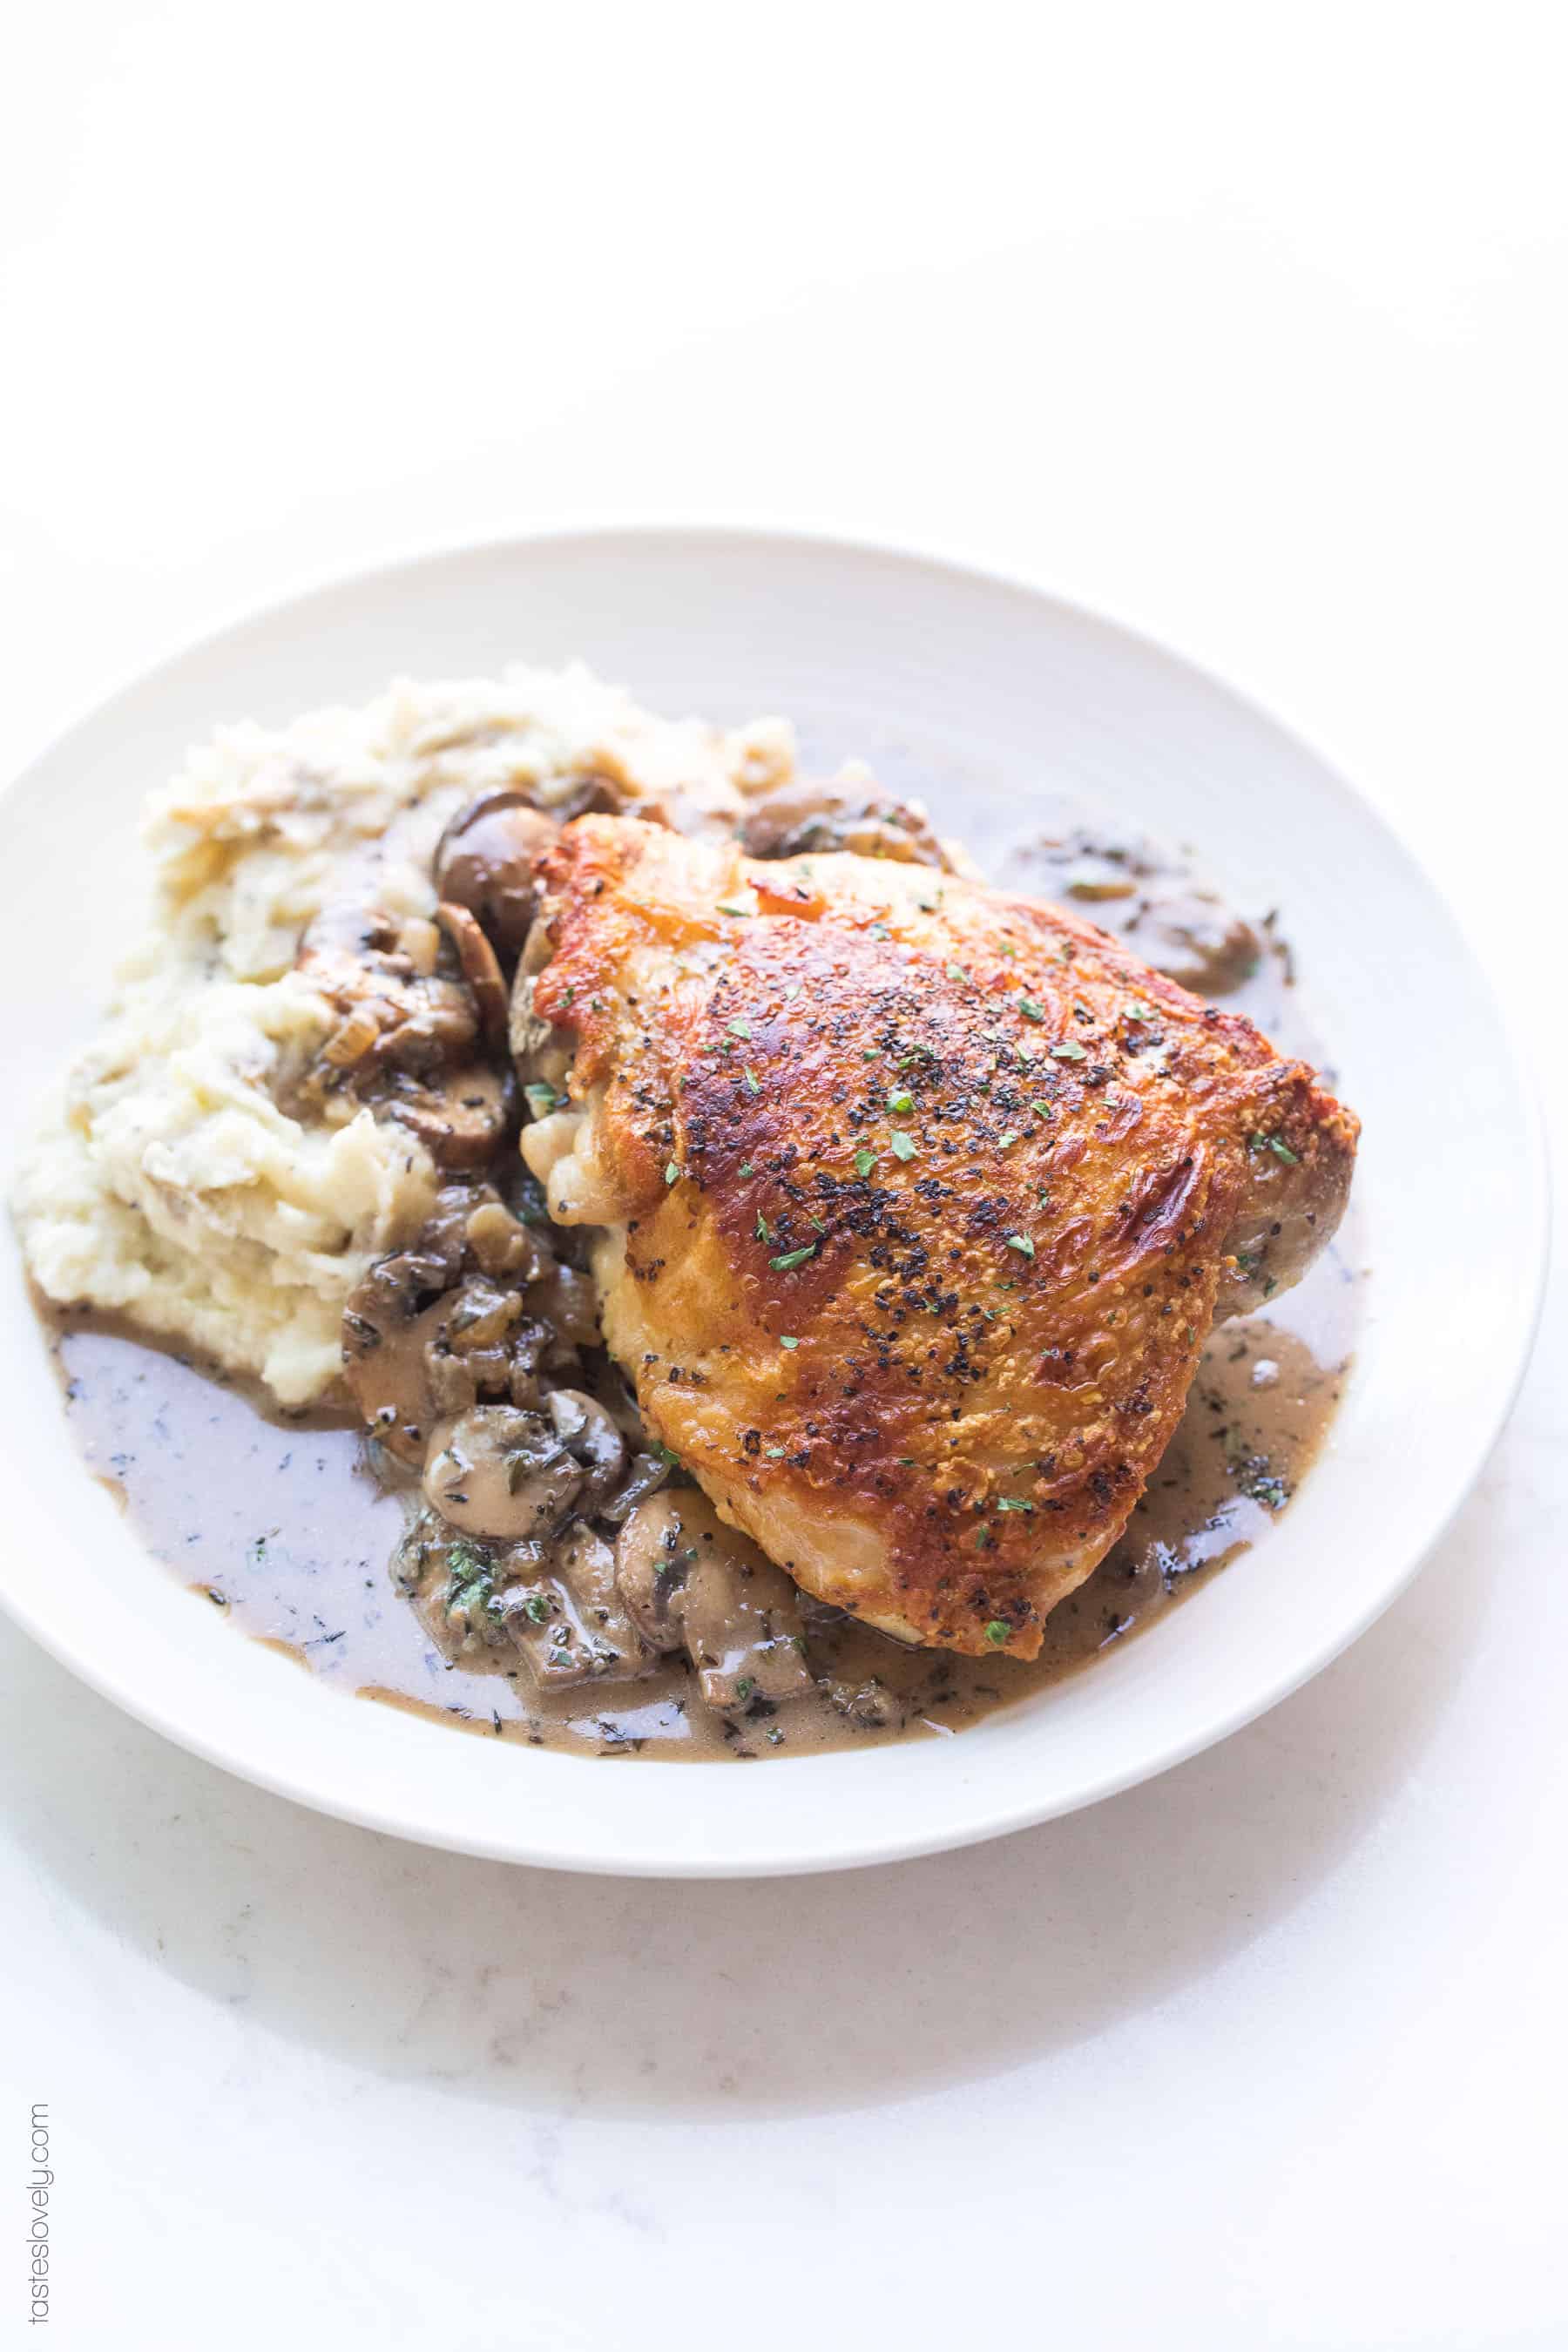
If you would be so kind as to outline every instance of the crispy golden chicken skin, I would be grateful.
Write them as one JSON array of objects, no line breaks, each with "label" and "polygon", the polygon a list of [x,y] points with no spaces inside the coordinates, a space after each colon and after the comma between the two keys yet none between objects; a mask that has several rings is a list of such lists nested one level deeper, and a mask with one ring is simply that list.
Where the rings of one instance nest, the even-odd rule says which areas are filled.
[{"label": "crispy golden chicken skin", "polygon": [[520,992],[519,1038],[539,1068],[567,1075],[569,1104],[524,1130],[523,1148],[558,1220],[605,1227],[595,1251],[607,1343],[634,1382],[645,1417],[717,1505],[810,1592],[905,1639],[966,1652],[1034,1654],[1045,1616],[1118,1538],[1178,1419],[1223,1284],[1232,1307],[1294,1278],[1336,1223],[1349,1186],[1358,1121],[1246,1021],[1206,1006],[1070,914],[918,866],[835,854],[763,863],[630,819],[588,816],[570,825],[542,866],[547,896]]}]

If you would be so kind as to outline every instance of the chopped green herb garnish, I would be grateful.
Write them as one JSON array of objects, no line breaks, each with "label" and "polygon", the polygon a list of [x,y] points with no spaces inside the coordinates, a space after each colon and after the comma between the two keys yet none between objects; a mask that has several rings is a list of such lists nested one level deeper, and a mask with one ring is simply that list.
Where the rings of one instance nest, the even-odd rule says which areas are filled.
[{"label": "chopped green herb garnish", "polygon": [[1030,1236],[1021,1234],[1015,1234],[1007,1237],[1006,1244],[1009,1248],[1032,1260],[1036,1254],[1035,1244]]},{"label": "chopped green herb garnish", "polygon": [[1038,1115],[1048,1119],[1054,1117],[1053,1107],[1041,1097],[1031,1100],[1030,1108]]},{"label": "chopped green herb garnish", "polygon": [[1290,1489],[1283,1479],[1270,1473],[1266,1457],[1254,1457],[1251,1461],[1232,1465],[1241,1493],[1277,1512],[1283,1508],[1289,1498]]},{"label": "chopped green herb garnish", "polygon": [[997,1498],[994,1507],[1001,1512],[1033,1514],[1034,1507],[1033,1503],[1025,1499],[1011,1497]]},{"label": "chopped green herb garnish", "polygon": [[781,1336],[780,1343],[783,1348],[792,1351],[797,1349],[800,1344],[799,1338],[792,1336]]},{"label": "chopped green herb garnish", "polygon": [[917,1145],[904,1131],[894,1132],[891,1140],[891,1148],[896,1157],[904,1161],[911,1160],[916,1156]]},{"label": "chopped green herb garnish", "polygon": [[752,1034],[750,1023],[742,1018],[736,1018],[730,1021],[727,1024],[728,1034],[749,1041]]},{"label": "chopped green herb garnish", "polygon": [[784,1458],[786,1452],[786,1447],[776,1445],[771,1445],[763,1449],[765,1457],[771,1459],[780,1459]]},{"label": "chopped green herb garnish", "polygon": [[876,1163],[876,1154],[868,1149],[862,1149],[856,1153],[854,1164],[858,1174],[863,1178],[869,1175]]},{"label": "chopped green herb garnish", "polygon": [[1011,1628],[1005,1621],[993,1620],[988,1622],[984,1629],[986,1640],[994,1645],[1001,1646],[1006,1643],[1010,1637]]},{"label": "chopped green herb garnish", "polygon": [[748,1091],[753,1095],[759,1094],[761,1090],[759,1082],[749,1066],[743,1066],[743,1079]]},{"label": "chopped green herb garnish", "polygon": [[1255,1135],[1252,1139],[1253,1149],[1267,1149],[1284,1163],[1292,1166],[1300,1164],[1299,1156],[1287,1145],[1278,1133],[1270,1135]]},{"label": "chopped green herb garnish", "polygon": [[770,1265],[773,1269],[781,1271],[793,1270],[809,1260],[816,1253],[817,1244],[814,1243],[771,1258]]},{"label": "chopped green herb garnish", "polygon": [[1085,1049],[1075,1043],[1064,1042],[1055,1045],[1050,1049],[1053,1057],[1065,1060],[1080,1061],[1086,1058]]},{"label": "chopped green herb garnish", "polygon": [[523,1613],[531,1622],[537,1623],[544,1622],[550,1614],[550,1603],[547,1596],[540,1592],[529,1594],[523,1604]]},{"label": "chopped green herb garnish", "polygon": [[756,1238],[765,1243],[772,1240],[772,1232],[765,1216],[759,1211],[754,1231]]},{"label": "chopped green herb garnish", "polygon": [[900,1089],[890,1093],[888,1097],[889,1111],[896,1115],[907,1115],[914,1110],[914,1098],[909,1091]]},{"label": "chopped green herb garnish", "polygon": [[968,975],[965,969],[954,962],[951,962],[945,966],[945,976],[951,981],[962,982],[967,981]]},{"label": "chopped green herb garnish", "polygon": [[749,1161],[740,1162],[739,1172],[742,1177],[751,1178],[754,1173],[753,1164]]},{"label": "chopped green herb garnish", "polygon": [[465,1541],[452,1543],[447,1555],[450,1575],[447,1601],[447,1611],[463,1614],[471,1625],[482,1612],[497,1615],[492,1572],[488,1559]]},{"label": "chopped green herb garnish", "polygon": [[542,1118],[554,1111],[560,1099],[554,1087],[548,1084],[540,1082],[529,1084],[523,1090],[531,1110],[535,1118]]},{"label": "chopped green herb garnish", "polygon": [[1005,1151],[1019,1139],[1019,1130],[1009,1130],[999,1139],[997,1149],[1002,1151]]},{"label": "chopped green herb garnish", "polygon": [[664,1178],[667,1186],[671,1186],[679,1180],[682,1171],[677,1162],[671,1160],[665,1166]]},{"label": "chopped green herb garnish", "polygon": [[742,1704],[749,1699],[755,1686],[753,1677],[742,1676],[736,1684],[736,1697]]},{"label": "chopped green herb garnish", "polygon": [[1045,1016],[1043,1009],[1035,1000],[1026,995],[1020,995],[1017,1003],[1017,1010],[1023,1017],[1033,1023],[1044,1022]]},{"label": "chopped green herb garnish", "polygon": [[749,918],[754,911],[752,908],[732,902],[719,902],[718,911],[734,917]]}]

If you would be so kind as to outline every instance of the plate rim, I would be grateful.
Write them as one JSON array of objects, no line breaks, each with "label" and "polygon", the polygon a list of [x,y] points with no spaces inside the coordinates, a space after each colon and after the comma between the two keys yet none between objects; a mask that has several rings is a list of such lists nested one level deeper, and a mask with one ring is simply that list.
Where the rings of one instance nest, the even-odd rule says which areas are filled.
[{"label": "plate rim", "polygon": [[1528,1257],[1529,1281],[1516,1282],[1507,1350],[1493,1349],[1493,1365],[1507,1365],[1439,1516],[1422,1529],[1401,1570],[1301,1662],[1223,1716],[1064,1797],[988,1806],[981,1824],[923,1832],[904,1822],[830,1853],[755,1858],[669,1853],[625,1858],[584,1853],[568,1860],[520,1836],[457,1835],[350,1795],[338,1797],[270,1764],[244,1761],[79,1654],[51,1619],[0,1577],[0,1608],[58,1664],[142,1726],[236,1778],[324,1815],[425,1846],[531,1867],[622,1877],[737,1879],[875,1866],[980,1843],[1082,1810],[1175,1769],[1270,1712],[1341,1656],[1408,1590],[1463,1509],[1511,1416],[1533,1353],[1546,1297],[1552,1233],[1550,1157],[1540,1084],[1515,1024],[1511,1006],[1460,912],[1400,831],[1312,742],[1243,689],[1138,627],[1052,589],[1027,572],[980,561],[939,541],[908,542],[751,518],[735,523],[643,517],[622,521],[597,518],[416,545],[349,570],[317,572],[283,592],[227,612],[220,621],[121,674],[0,785],[0,821],[37,771],[58,761],[119,702],[151,688],[245,629],[262,626],[310,601],[361,593],[407,572],[510,558],[569,543],[605,549],[630,541],[805,551],[819,558],[890,562],[1055,610],[1237,706],[1310,762],[1320,784],[1381,834],[1452,925],[1500,1047],[1521,1113],[1524,1148],[1518,1172],[1530,1248],[1520,1252],[1521,1226],[1514,1226],[1516,1272]]}]

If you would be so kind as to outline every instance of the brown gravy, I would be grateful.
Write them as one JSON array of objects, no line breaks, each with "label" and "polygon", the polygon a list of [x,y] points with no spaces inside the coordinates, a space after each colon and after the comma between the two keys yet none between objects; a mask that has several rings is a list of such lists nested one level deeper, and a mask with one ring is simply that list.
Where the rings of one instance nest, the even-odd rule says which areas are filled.
[{"label": "brown gravy", "polygon": [[[907,1648],[851,1622],[808,1612],[813,1666],[847,1686],[874,1678],[896,1697],[891,1722],[868,1726],[825,1696],[731,1724],[702,1706],[687,1666],[670,1664],[643,1681],[538,1696],[525,1669],[479,1671],[448,1663],[393,1581],[389,1563],[404,1528],[405,1502],[371,1472],[361,1426],[342,1415],[284,1416],[254,1393],[98,1317],[47,1310],[71,1419],[89,1465],[116,1491],[145,1546],[216,1608],[339,1687],[492,1738],[600,1755],[748,1759],[957,1731],[1078,1670],[1111,1644],[1144,1629],[1241,1550],[1264,1541],[1322,1444],[1350,1366],[1360,1286],[1351,1224],[1302,1285],[1263,1312],[1212,1333],[1181,1424],[1122,1540],[1082,1587],[1053,1612],[1038,1660],[974,1659]],[[1063,832],[1096,820],[1064,804],[1047,840],[995,847],[990,869],[1010,886],[1057,897],[1148,953],[1149,888],[1190,880],[1183,860],[1141,872],[1138,890],[1089,901],[1064,886],[1074,873],[1115,885],[1118,859],[1068,858]],[[1287,1050],[1322,1060],[1299,1015],[1289,950],[1265,920],[1247,977],[1224,994]]]}]

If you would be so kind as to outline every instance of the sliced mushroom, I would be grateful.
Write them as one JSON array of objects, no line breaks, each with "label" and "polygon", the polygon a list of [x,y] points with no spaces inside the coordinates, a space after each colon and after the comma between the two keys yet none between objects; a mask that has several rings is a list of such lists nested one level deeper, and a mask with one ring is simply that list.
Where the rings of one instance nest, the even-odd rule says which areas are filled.
[{"label": "sliced mushroom", "polygon": [[[555,1337],[542,1315],[527,1312],[521,1285],[554,1262],[541,1240],[515,1223],[490,1187],[454,1185],[442,1188],[416,1248],[375,1262],[349,1297],[342,1322],[346,1383],[373,1434],[405,1465],[422,1466],[433,1422],[454,1416],[489,1394],[521,1406],[537,1402],[539,1366]],[[471,1268],[470,1226],[489,1212],[523,1234],[531,1253],[526,1264],[498,1281]],[[481,1234],[500,1229],[481,1224]]]},{"label": "sliced mushroom", "polygon": [[542,1254],[533,1235],[499,1197],[486,1197],[469,1211],[465,1220],[464,1239],[484,1273],[494,1277],[510,1276],[525,1282],[542,1270]]},{"label": "sliced mushroom", "polygon": [[783,858],[816,851],[843,851],[952,870],[952,861],[921,805],[880,792],[868,779],[864,784],[846,778],[830,782],[795,782],[764,795],[752,803],[741,825],[740,841],[746,854],[763,859]]},{"label": "sliced mushroom", "polygon": [[563,824],[587,814],[619,814],[635,795],[625,781],[602,770],[584,768],[568,776],[552,780],[549,789],[551,810]]},{"label": "sliced mushroom", "polygon": [[[435,1513],[424,1508],[411,1520],[390,1562],[394,1580],[401,1592],[415,1602],[431,1635],[447,1657],[471,1665],[505,1665],[512,1654],[511,1633],[497,1598],[498,1559],[491,1549],[462,1537]],[[513,1575],[517,1566],[505,1554]]]},{"label": "sliced mushroom", "polygon": [[626,1611],[649,1645],[666,1653],[684,1647],[696,1669],[703,1698],[714,1709],[735,1716],[760,1702],[774,1706],[813,1693],[818,1685],[807,1664],[796,1592],[789,1580],[752,1541],[720,1522],[710,1502],[693,1489],[649,1496],[630,1515],[616,1541],[616,1580]]},{"label": "sliced mushroom", "polygon": [[437,971],[426,922],[399,923],[382,910],[333,904],[321,912],[302,936],[297,966],[342,1016],[322,1050],[322,1060],[340,1078],[395,1068],[419,1076],[438,1069],[471,1051],[479,1028],[472,998],[463,980]]},{"label": "sliced mushroom", "polygon": [[558,1350],[554,1333],[547,1322],[529,1318],[515,1328],[512,1333],[506,1391],[512,1404],[537,1410],[544,1400],[541,1369],[545,1357]]},{"label": "sliced mushroom", "polygon": [[614,1553],[603,1538],[579,1522],[558,1538],[551,1549],[547,1574],[505,1587],[498,1598],[510,1638],[543,1692],[592,1681],[623,1681],[639,1678],[658,1666],[658,1655],[646,1645],[622,1603],[616,1584]]},{"label": "sliced mushroom", "polygon": [[586,1475],[550,1417],[510,1406],[479,1406],[438,1425],[432,1433],[422,1484],[430,1507],[466,1535],[512,1541],[546,1541],[564,1519],[585,1484]]},{"label": "sliced mushroom", "polygon": [[484,795],[458,813],[446,828],[435,855],[435,883],[441,899],[468,910],[483,927],[500,956],[510,962],[521,954],[538,900],[533,860],[551,846],[559,831],[558,824],[518,792],[505,791]]},{"label": "sliced mushroom", "polygon": [[524,1318],[523,1300],[517,1289],[501,1287],[481,1276],[470,1275],[421,1321],[423,1359],[429,1391],[441,1417],[449,1417],[477,1403],[483,1395],[510,1394],[518,1330]]},{"label": "sliced mushroom", "polygon": [[439,1085],[417,1085],[405,1079],[384,1098],[384,1112],[416,1134],[444,1170],[479,1171],[494,1158],[516,1116],[515,1089],[508,1075],[479,1062],[459,1069]]},{"label": "sliced mushroom", "polygon": [[451,1275],[440,1256],[408,1251],[376,1262],[350,1295],[343,1314],[344,1379],[371,1433],[400,1460],[416,1467],[423,1462],[433,1402],[425,1363],[426,1318],[438,1307]]},{"label": "sliced mushroom", "polygon": [[417,1245],[420,1255],[439,1259],[447,1270],[448,1281],[457,1281],[464,1266],[471,1217],[487,1202],[499,1202],[500,1196],[490,1185],[461,1181],[445,1183],[437,1194],[429,1214],[419,1234]]},{"label": "sliced mushroom", "polygon": [[1231,907],[1186,857],[1136,831],[1110,823],[1078,823],[1063,809],[1057,828],[1041,839],[1032,855],[1054,869],[1049,887],[1094,908],[1095,920],[1121,939],[1157,970],[1186,987],[1211,997],[1229,993],[1251,975],[1265,947],[1258,929]]},{"label": "sliced mushroom", "polygon": [[627,1450],[621,1432],[603,1404],[579,1390],[561,1389],[549,1395],[546,1407],[553,1426],[585,1476],[575,1507],[584,1516],[592,1516],[622,1480]]},{"label": "sliced mushroom", "polygon": [[[506,1063],[509,995],[493,948],[470,910],[456,902],[440,906],[440,929],[421,916],[397,922],[379,909],[333,906],[311,923],[300,950],[299,967],[341,1016],[317,1055],[286,1088],[294,1108],[306,1109],[345,1091],[414,1132],[447,1171],[479,1171],[496,1155],[521,1112],[515,1080]],[[498,1068],[474,1058],[481,1036]]]},{"label": "sliced mushroom", "polygon": [[556,1263],[542,1275],[531,1292],[531,1305],[549,1322],[560,1346],[568,1351],[597,1345],[601,1336],[596,1291],[591,1276],[572,1266]]},{"label": "sliced mushroom", "polygon": [[437,907],[437,918],[456,949],[465,979],[473,994],[486,1044],[496,1053],[506,1049],[509,1014],[508,992],[492,945],[472,913],[466,908],[445,900]]},{"label": "sliced mushroom", "polygon": [[599,1507],[597,1517],[604,1523],[617,1528],[623,1525],[640,1503],[665,1485],[670,1474],[670,1456],[644,1452],[637,1454],[629,1465],[625,1477],[609,1500]]},{"label": "sliced mushroom", "polygon": [[1196,884],[1187,888],[1151,893],[1121,936],[1154,968],[1185,987],[1210,997],[1229,994],[1254,972],[1264,951],[1263,940],[1253,925],[1228,907],[1217,892]]}]

